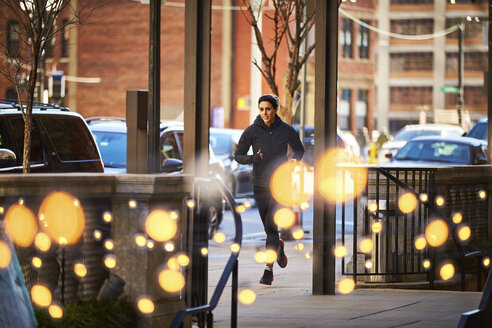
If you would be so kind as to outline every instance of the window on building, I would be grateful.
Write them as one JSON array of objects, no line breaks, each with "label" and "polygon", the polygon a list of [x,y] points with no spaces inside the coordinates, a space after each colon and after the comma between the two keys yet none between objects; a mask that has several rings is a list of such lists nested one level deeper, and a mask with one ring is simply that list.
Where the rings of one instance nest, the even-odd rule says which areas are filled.
[{"label": "window on building", "polygon": [[[463,94],[464,101],[464,105],[465,109],[470,107],[477,108],[481,108],[485,109],[486,105],[486,95],[484,94],[484,90],[483,86],[464,86],[464,96]],[[456,108],[458,101],[458,93],[445,93],[445,104],[446,108]]]},{"label": "window on building", "polygon": [[16,88],[8,88],[6,91],[5,98],[8,99],[17,99],[17,93],[15,89]]},{"label": "window on building", "polygon": [[9,21],[7,25],[7,52],[9,57],[12,58],[16,58],[19,56],[20,48],[20,26],[18,22],[14,21]]},{"label": "window on building", "polygon": [[432,87],[390,87],[390,105],[413,105],[417,106],[426,105],[432,106]]},{"label": "window on building", "polygon": [[[486,71],[488,66],[488,56],[486,52],[466,52],[464,55],[464,71]],[[451,72],[458,72],[458,62],[459,58],[458,53],[446,53],[446,71]]]},{"label": "window on building", "polygon": [[358,93],[358,100],[356,104],[356,118],[357,130],[361,131],[363,127],[367,127],[367,118],[368,96],[368,91],[366,90],[359,90]]},{"label": "window on building", "polygon": [[[369,30],[367,27],[360,25],[360,28],[358,37],[359,57],[361,58],[365,58],[365,59],[369,58],[369,39],[370,33],[369,35]],[[367,21],[363,21],[368,24],[370,23]]]},{"label": "window on building", "polygon": [[351,94],[351,90],[349,89],[342,89],[340,105],[339,109],[339,125],[340,129],[345,130],[350,130],[350,114]]},{"label": "window on building", "polygon": [[68,56],[68,52],[69,32],[69,27],[68,25],[69,21],[68,19],[64,19],[62,20],[61,49],[61,55],[63,58],[67,58]]},{"label": "window on building", "polygon": [[344,18],[343,20],[342,18],[342,29],[340,37],[340,40],[342,48],[342,57],[347,58],[352,58],[353,56],[352,48],[353,28],[353,24],[352,20]]},{"label": "window on building", "polygon": [[433,19],[403,19],[401,20],[391,20],[390,25],[391,32],[401,34],[411,35],[432,34],[433,32],[433,27],[434,23]]},{"label": "window on building", "polygon": [[415,53],[394,53],[390,54],[390,72],[415,71],[432,71],[433,67],[433,53]]},{"label": "window on building", "polygon": [[431,4],[435,1],[433,0],[391,0],[390,4]]},{"label": "window on building", "polygon": [[[478,22],[474,20],[470,21],[464,21],[465,25],[463,39],[464,37],[464,44],[466,44],[469,40],[473,39],[477,40],[478,39],[483,41],[481,42],[485,44],[486,33],[488,32],[487,20],[488,21],[487,17],[479,17]],[[448,28],[459,24],[462,18],[446,18],[446,28]],[[452,39],[458,39],[458,31],[449,34],[445,37]]]}]

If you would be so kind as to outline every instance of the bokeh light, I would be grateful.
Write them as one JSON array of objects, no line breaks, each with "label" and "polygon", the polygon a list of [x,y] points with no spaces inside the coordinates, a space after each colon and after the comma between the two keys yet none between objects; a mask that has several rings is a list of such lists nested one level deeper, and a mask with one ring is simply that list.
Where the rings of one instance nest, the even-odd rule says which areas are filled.
[{"label": "bokeh light", "polygon": [[343,245],[339,245],[334,249],[334,253],[336,257],[341,258],[345,256],[347,252],[346,247]]},{"label": "bokeh light", "polygon": [[177,231],[177,225],[176,221],[171,218],[169,212],[162,210],[157,209],[151,212],[147,218],[145,224],[145,228],[147,233],[150,237],[156,241],[161,242],[167,241],[171,239],[176,235]]},{"label": "bokeh light", "polygon": [[235,253],[239,252],[240,248],[240,245],[238,243],[234,243],[232,244],[231,244],[230,248],[233,253]]},{"label": "bokeh light", "polygon": [[435,204],[440,207],[442,207],[443,206],[445,202],[444,197],[440,196],[437,196],[435,199]]},{"label": "bokeh light", "polygon": [[376,212],[378,208],[378,205],[374,202],[370,203],[368,206],[368,210],[371,212]]},{"label": "bokeh light", "polygon": [[425,236],[427,241],[430,246],[435,247],[441,246],[443,244],[447,241],[449,232],[447,224],[441,219],[437,219],[428,224],[425,231]]},{"label": "bokeh light", "polygon": [[203,247],[202,247],[200,251],[202,255],[203,256],[207,256],[209,252],[208,249],[209,248]]},{"label": "bokeh light", "polygon": [[169,252],[173,252],[175,250],[175,246],[174,242],[170,241],[169,241],[165,243],[164,242],[164,247],[165,251]]},{"label": "bokeh light", "polygon": [[215,242],[219,244],[224,242],[226,239],[226,235],[222,232],[217,232],[214,236],[213,238]]},{"label": "bokeh light", "polygon": [[266,253],[263,251],[257,251],[254,256],[255,261],[258,263],[266,263],[266,258],[267,260]]},{"label": "bokeh light", "polygon": [[402,213],[410,213],[416,209],[418,203],[416,197],[413,193],[407,192],[400,196],[398,203],[398,206]]},{"label": "bokeh light", "polygon": [[268,249],[265,251],[266,259],[266,263],[269,264],[274,263],[277,259],[277,252],[274,250]]},{"label": "bokeh light", "polygon": [[453,265],[449,263],[447,263],[442,266],[440,270],[440,275],[443,280],[448,280],[452,278],[453,277],[455,273],[455,269]]},{"label": "bokeh light", "polygon": [[421,202],[426,203],[428,200],[428,195],[425,193],[421,193],[419,196],[419,197],[421,201]]},{"label": "bokeh light", "polygon": [[161,288],[165,291],[171,293],[175,293],[180,291],[184,288],[185,284],[185,280],[183,275],[178,271],[166,269],[160,272],[158,276],[158,281]]},{"label": "bokeh light", "polygon": [[238,299],[242,304],[246,305],[250,305],[254,303],[256,299],[256,294],[253,290],[249,289],[245,289],[241,291],[240,291],[238,295]]},{"label": "bokeh light", "polygon": [[371,239],[367,238],[364,238],[360,243],[359,247],[361,251],[362,252],[366,254],[370,253],[372,250],[373,246],[373,242]]},{"label": "bokeh light", "polygon": [[303,211],[308,209],[310,207],[310,203],[306,201],[307,202],[302,202],[300,205],[301,210],[303,210]]},{"label": "bokeh light", "polygon": [[189,257],[185,254],[178,254],[177,257],[178,264],[183,267],[187,266],[190,262],[190,261]]},{"label": "bokeh light", "polygon": [[431,268],[430,267],[431,263],[430,260],[426,259],[424,259],[422,264],[425,269]]},{"label": "bokeh light", "polygon": [[[288,161],[279,166],[275,171],[270,180],[270,188],[273,196],[277,202],[287,207],[300,206],[301,203],[306,202],[312,197],[312,188],[309,187],[313,185],[312,179],[313,175],[310,173],[310,169],[305,163]],[[304,183],[304,185],[300,185],[301,179]]]},{"label": "bokeh light", "polygon": [[292,236],[295,240],[299,240],[303,238],[305,234],[303,227],[297,226],[296,227],[292,229]]},{"label": "bokeh light", "polygon": [[109,250],[113,250],[114,248],[114,243],[111,239],[107,239],[104,241],[104,245],[105,249]]},{"label": "bokeh light", "polygon": [[305,255],[306,260],[307,259],[311,259],[312,255],[312,253],[311,252],[307,252]]},{"label": "bokeh light", "polygon": [[11,205],[7,211],[4,218],[4,227],[7,234],[15,244],[22,247],[29,247],[33,242],[38,229],[37,219],[30,209],[23,205],[16,203]]},{"label": "bokeh light", "polygon": [[107,223],[108,223],[112,222],[113,218],[112,213],[108,211],[105,211],[103,214],[103,221]]},{"label": "bokeh light", "polygon": [[295,222],[295,215],[291,208],[282,208],[278,210],[277,210],[274,215],[274,221],[276,225],[283,229],[287,229],[293,226]]},{"label": "bokeh light", "polygon": [[35,247],[42,252],[47,252],[51,247],[51,239],[47,234],[42,232],[38,232],[35,237],[34,242]]},{"label": "bokeh light", "polygon": [[12,253],[10,248],[8,244],[2,240],[0,240],[0,269],[4,269],[8,267],[10,264],[12,257]]},{"label": "bokeh light", "polygon": [[469,239],[471,235],[471,230],[469,226],[461,226],[458,230],[458,236],[461,241],[465,241]]},{"label": "bokeh light", "polygon": [[478,193],[479,198],[483,200],[484,199],[487,197],[487,194],[485,190],[480,190]]},{"label": "bokeh light", "polygon": [[305,249],[305,245],[303,243],[299,243],[295,245],[294,248],[295,250],[300,251],[301,251]]},{"label": "bokeh light", "polygon": [[365,264],[365,268],[369,270],[373,267],[373,264],[371,260],[366,260]]},{"label": "bokeh light", "polygon": [[352,292],[355,287],[355,282],[353,279],[349,278],[343,278],[338,284],[338,291],[342,294],[348,294]]},{"label": "bokeh light", "polygon": [[462,222],[462,218],[463,218],[461,213],[457,212],[452,215],[452,219],[453,223],[458,224]]},{"label": "bokeh light", "polygon": [[148,240],[146,244],[147,248],[149,249],[153,249],[155,245],[154,241],[152,240]]},{"label": "bokeh light", "polygon": [[249,199],[246,199],[243,204],[246,208],[250,208],[252,207],[252,203],[251,202]]},{"label": "bokeh light", "polygon": [[142,297],[138,299],[137,303],[137,307],[140,312],[144,314],[149,314],[154,312],[155,307],[154,302],[150,299],[146,297]]},{"label": "bokeh light", "polygon": [[342,148],[334,148],[325,153],[318,162],[316,167],[319,173],[316,183],[316,187],[327,201],[334,203],[338,201],[344,202],[355,197],[363,191],[367,183],[368,173],[367,167],[362,165],[353,158]]},{"label": "bokeh light", "polygon": [[87,274],[87,269],[84,263],[79,262],[74,264],[74,271],[76,275],[80,278],[84,278]]},{"label": "bokeh light", "polygon": [[240,205],[236,206],[236,212],[239,213],[244,213],[246,211],[246,207],[243,205]]},{"label": "bokeh light", "polygon": [[484,257],[482,261],[482,265],[486,268],[488,268],[490,265],[490,258],[488,257]]},{"label": "bokeh light", "polygon": [[423,250],[427,246],[427,242],[424,236],[420,236],[416,238],[414,244],[416,249],[419,250]]},{"label": "bokeh light", "polygon": [[167,267],[172,270],[176,271],[180,270],[180,265],[178,261],[176,256],[172,256],[174,257],[169,258],[167,262]]},{"label": "bokeh light", "polygon": [[137,201],[132,199],[130,201],[129,199],[128,206],[131,208],[136,208],[137,206]]},{"label": "bokeh light", "polygon": [[135,240],[135,244],[139,247],[145,247],[145,246],[147,242],[147,238],[142,234],[136,234],[134,240]]},{"label": "bokeh light", "polygon": [[64,245],[64,244],[71,245],[75,243],[81,238],[85,224],[85,215],[82,207],[77,199],[68,193],[63,191],[61,192],[53,192],[46,196],[41,205],[39,211],[39,220],[44,223],[41,225],[44,230],[51,238],[53,240],[59,244]]},{"label": "bokeh light", "polygon": [[100,241],[102,239],[103,235],[101,231],[96,229],[95,231],[94,229],[93,236],[96,241]]},{"label": "bokeh light", "polygon": [[0,215],[4,214],[5,209],[4,208],[3,206],[0,206]]},{"label": "bokeh light", "polygon": [[115,255],[111,254],[107,254],[104,258],[104,263],[105,265],[108,269],[112,269],[116,267],[116,259]]},{"label": "bokeh light", "polygon": [[42,260],[38,257],[33,257],[31,263],[32,261],[32,265],[36,268],[40,268],[42,265]]},{"label": "bokeh light", "polygon": [[34,285],[31,289],[31,300],[37,305],[41,307],[48,307],[51,303],[52,299],[52,295],[49,289],[46,287],[42,285]]},{"label": "bokeh light", "polygon": [[174,210],[173,209],[170,213],[170,215],[171,219],[176,220],[179,218],[178,212]]},{"label": "bokeh light", "polygon": [[382,224],[379,220],[372,223],[371,228],[372,232],[376,233],[380,233],[382,230],[383,225]]},{"label": "bokeh light", "polygon": [[187,200],[186,204],[188,206],[186,207],[193,208],[194,208],[196,204],[194,200],[193,199]]},{"label": "bokeh light", "polygon": [[55,304],[51,304],[53,305],[50,305],[48,311],[51,317],[55,319],[59,319],[63,317],[63,310],[61,306]]}]

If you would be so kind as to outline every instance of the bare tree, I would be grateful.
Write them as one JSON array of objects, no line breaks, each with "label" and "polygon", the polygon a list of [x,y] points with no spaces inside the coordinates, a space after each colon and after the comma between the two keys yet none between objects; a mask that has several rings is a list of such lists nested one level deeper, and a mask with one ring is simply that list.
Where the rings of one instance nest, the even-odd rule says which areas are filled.
[{"label": "bare tree", "polygon": [[[0,26],[4,26],[17,42],[11,43],[4,37],[0,42],[0,48],[3,44],[5,66],[0,64],[0,72],[16,87],[17,97],[24,121],[23,173],[30,173],[32,117],[32,111],[39,64],[47,44],[57,35],[68,28],[81,24],[90,14],[96,6],[92,6],[90,9],[82,8],[76,8],[72,5],[70,0],[0,0]],[[60,20],[64,17],[63,24]]]},{"label": "bare tree", "polygon": [[[285,95],[283,103],[279,110],[279,115],[288,123],[292,123],[294,97],[300,86],[299,75],[302,68],[315,48],[315,41],[303,48],[304,42],[308,42],[308,34],[314,25],[315,17],[314,11],[311,13],[307,13],[307,4],[309,0],[269,0],[273,7],[273,13],[264,12],[264,0],[243,0],[246,8],[244,12],[248,22],[253,28],[255,34],[256,42],[261,54],[261,64],[254,60],[253,64],[259,69],[272,92],[279,97],[279,87],[277,81],[277,60],[279,53],[279,49],[282,44],[286,44],[288,52],[288,70],[282,78],[284,82]],[[259,21],[260,15],[273,22],[273,29],[264,33],[260,30]]]}]

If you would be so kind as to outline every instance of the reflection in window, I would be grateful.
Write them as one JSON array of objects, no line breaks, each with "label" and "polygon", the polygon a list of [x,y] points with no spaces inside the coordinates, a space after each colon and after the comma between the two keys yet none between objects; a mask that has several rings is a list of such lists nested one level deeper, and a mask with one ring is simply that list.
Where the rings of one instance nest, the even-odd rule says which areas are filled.
[{"label": "reflection in window", "polygon": [[[21,116],[17,118],[13,118],[9,120],[10,125],[13,133],[17,150],[17,155],[18,161],[15,165],[22,165],[22,154],[24,147],[24,121]],[[34,119],[31,134],[31,163],[37,163],[42,162],[44,158],[42,149],[41,144],[41,138],[39,129]]]},{"label": "reflection in window", "polygon": [[20,48],[20,26],[18,22],[14,21],[9,21],[7,25],[7,52],[9,57],[12,58],[16,58],[19,56]]},{"label": "reflection in window", "polygon": [[368,91],[366,90],[359,90],[358,93],[358,100],[356,106],[356,112],[357,130],[361,131],[363,127],[367,127],[367,115],[368,95]]},{"label": "reflection in window", "polygon": [[339,125],[340,129],[345,130],[350,130],[350,110],[351,94],[351,90],[349,89],[342,89],[342,95],[340,103],[339,112]]},{"label": "reflection in window", "polygon": [[[359,57],[362,58],[369,58],[369,31],[367,27],[360,25],[360,29],[358,39],[359,53]],[[363,21],[368,24],[370,23],[367,21]]]},{"label": "reflection in window", "polygon": [[342,48],[342,56],[345,58],[353,58],[352,49],[353,25],[353,24],[352,20],[345,18],[343,19],[342,20],[342,30],[340,36],[340,40]]}]

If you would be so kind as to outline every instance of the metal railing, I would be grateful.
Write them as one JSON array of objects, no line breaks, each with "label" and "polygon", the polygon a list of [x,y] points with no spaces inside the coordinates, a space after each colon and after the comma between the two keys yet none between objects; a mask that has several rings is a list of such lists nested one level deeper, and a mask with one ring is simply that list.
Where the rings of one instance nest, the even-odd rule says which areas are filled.
[{"label": "metal railing", "polygon": [[[232,290],[231,313],[231,327],[237,327],[237,313],[238,291],[238,261],[239,251],[237,252],[232,252],[228,260],[213,294],[208,304],[193,307],[182,310],[178,312],[171,325],[170,328],[179,328],[186,315],[191,314],[201,314],[206,313],[207,315],[206,319],[207,327],[213,327],[213,312],[219,301],[228,280],[232,273]],[[241,248],[242,240],[242,223],[240,214],[236,210],[236,203],[232,194],[222,181],[215,179],[213,180],[219,184],[221,192],[228,206],[233,214],[235,225],[235,230],[234,243],[237,243]]]}]

